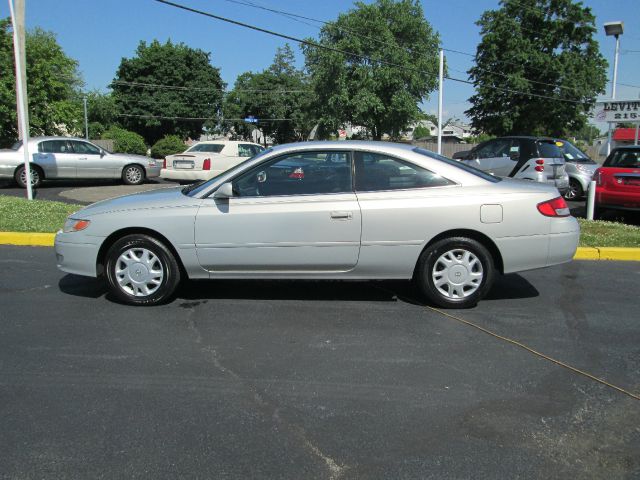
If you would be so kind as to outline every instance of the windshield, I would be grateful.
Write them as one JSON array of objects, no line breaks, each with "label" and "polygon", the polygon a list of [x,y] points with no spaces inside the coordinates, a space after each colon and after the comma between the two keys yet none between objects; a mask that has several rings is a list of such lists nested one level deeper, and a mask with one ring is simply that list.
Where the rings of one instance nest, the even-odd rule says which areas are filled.
[{"label": "windshield", "polygon": [[566,161],[580,163],[594,164],[597,163],[592,160],[583,152],[575,146],[569,142],[565,140],[558,140],[556,143],[559,147],[562,152]]},{"label": "windshield", "polygon": [[447,164],[455,167],[477,176],[481,178],[490,182],[495,183],[501,181],[501,178],[488,174],[480,170],[463,163],[443,156],[425,149],[417,147],[412,151],[423,155],[443,162]]},{"label": "windshield", "polygon": [[193,146],[186,151],[189,152],[200,152],[215,153],[219,153],[224,149],[224,144],[210,144],[200,143]]},{"label": "windshield", "polygon": [[[201,192],[207,189],[209,185],[216,181],[218,177],[227,173],[228,172],[223,172],[217,176],[205,181],[199,182],[185,187],[182,191],[183,194],[191,196],[195,196]],[[259,157],[264,156],[268,154],[274,149],[269,148],[259,153],[259,154],[245,160],[234,167],[233,168],[234,170],[241,167],[247,163],[252,161]]]}]

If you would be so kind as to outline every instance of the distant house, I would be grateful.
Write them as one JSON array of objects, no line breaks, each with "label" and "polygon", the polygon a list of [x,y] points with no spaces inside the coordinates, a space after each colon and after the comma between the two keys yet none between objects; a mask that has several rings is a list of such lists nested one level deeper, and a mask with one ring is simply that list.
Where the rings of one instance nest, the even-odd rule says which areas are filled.
[{"label": "distant house", "polygon": [[[445,125],[442,131],[442,139],[443,143],[465,143],[466,139],[474,135],[474,133],[471,126],[458,121],[455,121]],[[435,139],[438,135],[438,127],[431,120],[423,120],[411,124],[405,135],[406,140],[412,141],[419,139],[414,136],[415,129],[420,126],[427,129],[429,133],[428,139]]]},{"label": "distant house", "polygon": [[633,145],[635,141],[636,137],[636,128],[617,128],[613,133],[612,137],[615,146],[629,145]]}]

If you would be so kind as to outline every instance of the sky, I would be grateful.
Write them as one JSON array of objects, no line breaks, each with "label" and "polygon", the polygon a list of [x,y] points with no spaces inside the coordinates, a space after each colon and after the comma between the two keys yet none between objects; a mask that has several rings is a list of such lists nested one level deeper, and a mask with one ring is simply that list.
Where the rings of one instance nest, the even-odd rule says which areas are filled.
[{"label": "sky", "polygon": [[[239,74],[248,71],[259,72],[270,65],[277,48],[284,45],[286,40],[188,12],[151,0],[25,0],[27,29],[38,27],[55,33],[58,41],[67,55],[77,60],[87,90],[107,91],[122,58],[131,58],[140,42],[153,40],[179,42],[211,53],[211,63],[220,69],[223,80],[231,87]],[[640,99],[640,0],[584,0],[583,4],[591,8],[596,17],[597,37],[602,54],[610,64],[608,78],[612,77],[615,42],[614,37],[606,37],[602,25],[609,21],[624,21],[625,30],[620,39],[620,54],[616,98],[621,99]],[[444,48],[473,54],[480,40],[479,29],[475,24],[485,10],[498,8],[498,0],[421,0],[425,17],[439,34]],[[313,22],[302,23],[274,13],[234,3],[230,0],[172,0],[187,6],[300,38],[317,38],[319,30]],[[355,2],[348,0],[243,0],[262,6],[330,22],[354,7]],[[464,111],[469,108],[468,99],[473,93],[473,86],[448,81],[444,86],[443,118],[456,117],[466,121]],[[446,59],[451,76],[463,77],[472,64],[472,57],[447,52]],[[436,114],[438,93],[434,91],[422,106],[425,111]],[[9,17],[9,3],[5,0],[0,0],[0,17]],[[303,57],[297,44],[290,42],[297,53],[298,68],[303,67]],[[611,84],[601,99],[610,98]],[[603,131],[606,124],[596,124]]]}]

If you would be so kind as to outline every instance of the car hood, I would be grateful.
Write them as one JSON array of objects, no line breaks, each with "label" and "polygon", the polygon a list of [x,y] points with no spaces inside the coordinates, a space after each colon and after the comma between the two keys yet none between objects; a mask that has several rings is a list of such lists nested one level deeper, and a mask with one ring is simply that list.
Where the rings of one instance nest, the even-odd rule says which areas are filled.
[{"label": "car hood", "polygon": [[154,159],[146,156],[134,154],[113,153],[109,155],[114,159],[126,161],[135,161],[147,163],[154,160]]},{"label": "car hood", "polygon": [[180,207],[198,205],[202,200],[183,195],[182,191],[183,187],[169,187],[131,194],[97,202],[86,207],[75,213],[73,217],[87,217],[112,212],[161,208]]}]

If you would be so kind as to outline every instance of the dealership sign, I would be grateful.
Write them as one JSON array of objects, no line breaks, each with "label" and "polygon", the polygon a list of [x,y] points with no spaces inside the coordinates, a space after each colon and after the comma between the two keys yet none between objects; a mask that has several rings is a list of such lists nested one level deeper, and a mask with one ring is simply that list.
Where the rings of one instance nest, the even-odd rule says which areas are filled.
[{"label": "dealership sign", "polygon": [[594,120],[601,122],[640,122],[640,100],[610,100],[612,101],[597,102],[594,112]]}]

